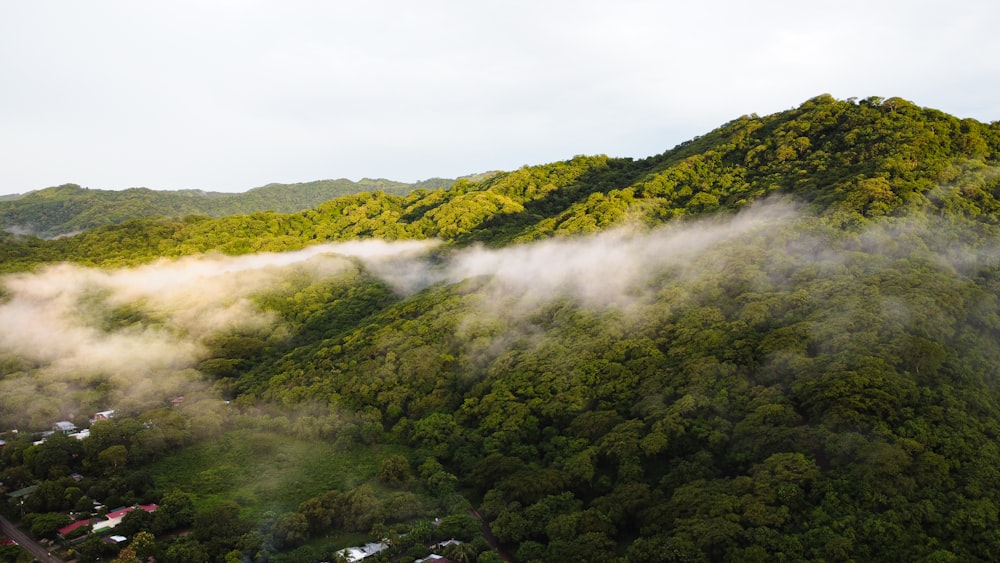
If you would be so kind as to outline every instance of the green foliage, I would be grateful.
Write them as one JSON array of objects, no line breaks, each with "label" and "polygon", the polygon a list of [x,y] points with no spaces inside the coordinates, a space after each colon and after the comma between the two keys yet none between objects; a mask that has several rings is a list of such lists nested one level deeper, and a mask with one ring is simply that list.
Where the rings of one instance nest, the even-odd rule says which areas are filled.
[{"label": "green foliage", "polygon": [[380,481],[391,486],[398,486],[404,484],[412,478],[411,474],[409,462],[405,456],[399,455],[395,455],[386,458],[381,461],[378,471],[377,476]]},{"label": "green foliage", "polygon": [[413,184],[408,184],[381,179],[356,182],[339,179],[295,184],[271,184],[240,193],[203,192],[198,190],[157,191],[141,188],[113,191],[81,188],[73,183],[44,189],[0,201],[0,229],[13,232],[27,232],[43,238],[63,236],[102,226],[120,224],[136,218],[161,216],[178,218],[185,217],[185,221],[199,221],[209,217],[220,217],[271,210],[280,213],[293,213],[312,208],[328,200],[361,192],[381,191],[398,195],[405,195],[416,189],[434,189],[448,186],[452,180],[433,179]]},{"label": "green foliage", "polygon": [[[847,226],[858,226],[879,217],[913,212],[966,217],[991,224],[1000,208],[995,168],[1000,142],[997,126],[959,119],[895,98],[854,102],[819,96],[795,109],[766,117],[744,116],[661,155],[641,160],[586,157],[456,182],[446,189],[418,189],[403,197],[382,189],[341,196],[312,209],[288,214],[249,211],[218,219],[191,216],[183,219],[137,219],[48,243],[7,234],[5,269],[22,269],[40,261],[67,259],[102,265],[133,264],[161,256],[176,256],[215,250],[231,254],[295,249],[319,242],[369,237],[394,239],[435,237],[463,244],[479,242],[495,245],[592,232],[629,223],[652,225],[682,217],[742,208],[772,193],[787,193],[809,202],[816,212]],[[73,187],[57,189],[50,199],[59,199],[81,190]]]},{"label": "green foliage", "polygon": [[[940,230],[961,228],[950,222],[919,229],[907,218],[845,238],[836,226],[819,223],[711,249],[689,266],[700,274],[693,280],[668,273],[649,282],[662,295],[684,295],[683,299],[628,308],[587,310],[566,301],[537,311],[526,327],[503,334],[504,350],[485,362],[468,323],[462,338],[454,338],[458,324],[479,309],[464,287],[437,288],[390,307],[353,332],[286,363],[308,373],[319,360],[337,368],[333,377],[313,380],[309,396],[327,389],[361,409],[378,409],[384,420],[396,421],[396,435],[442,459],[418,466],[426,481],[449,467],[463,485],[476,487],[498,538],[540,561],[612,557],[624,542],[635,560],[657,560],[656,553],[675,553],[677,558],[748,559],[779,556],[794,559],[923,557],[920,547],[960,540],[937,514],[958,514],[990,525],[984,509],[998,504],[955,491],[984,465],[999,396],[989,374],[1000,359],[989,341],[1000,326],[991,320],[997,303],[975,286],[996,284],[986,269],[964,274],[934,260]],[[437,389],[446,389],[437,408],[421,408]],[[986,552],[972,542],[961,556],[982,559]],[[956,394],[954,384],[939,385],[956,377],[975,385]],[[398,367],[415,350],[422,350],[422,363]],[[507,328],[526,321],[500,315],[499,322]],[[887,531],[909,540],[887,541]],[[958,409],[949,417],[942,404]]]},{"label": "green foliage", "polygon": [[[375,477],[382,456],[391,457],[405,451],[402,447],[385,445],[370,449],[353,446],[348,449],[339,449],[329,442],[299,438],[284,432],[255,429],[243,429],[230,431],[164,458],[151,466],[159,487],[176,493],[164,494],[163,503],[168,504],[167,513],[175,505],[190,515],[189,501],[198,512],[226,499],[240,502],[248,516],[261,517],[266,510],[292,511],[302,502],[325,491],[353,488]],[[257,418],[256,424],[263,425],[265,421]],[[184,498],[174,498],[180,491]]]},{"label": "green foliage", "polygon": [[34,473],[38,478],[59,477],[66,476],[73,470],[79,467],[77,461],[83,449],[79,441],[66,435],[57,434],[52,436],[43,443],[28,449],[23,453],[25,464],[32,467]]},{"label": "green foliage", "polygon": [[168,563],[185,563],[195,561],[209,561],[210,557],[209,552],[202,543],[193,538],[185,537],[172,542],[167,549],[163,559]]},{"label": "green foliage", "polygon": [[194,502],[190,495],[180,490],[171,490],[164,493],[161,499],[157,510],[154,514],[154,521],[158,530],[167,531],[189,526],[193,521],[195,513]]},{"label": "green foliage", "polygon": [[295,547],[302,544],[308,538],[309,530],[309,523],[305,516],[297,512],[283,514],[278,517],[272,529],[272,536],[277,548]]},{"label": "green foliage", "polygon": [[26,563],[34,559],[18,545],[2,545],[0,548],[0,560],[4,563],[19,563],[24,562]]},{"label": "green foliage", "polygon": [[232,501],[223,501],[210,508],[206,508],[195,515],[192,527],[194,539],[202,543],[210,553],[224,553],[235,547],[239,538],[250,529],[250,523],[244,520],[240,514],[240,506]]},{"label": "green foliage", "polygon": [[[40,513],[61,510],[87,496],[118,497],[144,489],[139,467],[148,466],[165,495],[151,525],[161,532],[194,524],[192,538],[170,542],[162,560],[262,558],[278,547],[297,548],[287,557],[313,557],[314,543],[329,534],[428,534],[422,520],[440,512],[439,533],[482,543],[480,522],[466,510],[471,499],[505,549],[526,561],[990,560],[1000,551],[998,474],[1000,286],[996,257],[1000,126],[955,118],[895,98],[840,101],[821,95],[792,110],[766,117],[745,116],[659,156],[641,160],[583,157],[399,195],[379,191],[343,196],[298,214],[254,213],[217,219],[143,219],[52,242],[14,238],[3,267],[12,270],[62,258],[118,266],[209,250],[237,254],[358,238],[441,238],[445,243],[434,257],[446,262],[456,246],[501,246],[553,237],[577,237],[625,225],[638,233],[662,225],[708,230],[697,218],[733,215],[770,195],[798,202],[799,217],[738,238],[719,238],[678,265],[654,269],[618,300],[590,301],[561,293],[524,304],[485,278],[433,285],[412,295],[399,295],[360,267],[326,280],[290,279],[284,289],[254,299],[282,320],[284,331],[224,334],[209,340],[210,355],[199,367],[235,400],[217,435],[202,440],[167,410],[95,424],[83,445],[11,443],[3,454],[5,480],[45,479],[32,501]],[[96,487],[75,490],[63,476],[80,467],[109,473]],[[106,317],[111,330],[147,322],[124,308]],[[481,544],[478,560],[500,560]],[[422,553],[422,546],[400,542],[399,549]]]},{"label": "green foliage", "polygon": [[103,465],[107,467],[109,472],[113,472],[125,465],[127,461],[127,449],[122,445],[113,445],[101,451],[98,455],[98,459]]},{"label": "green foliage", "polygon": [[53,538],[58,529],[70,523],[70,518],[64,514],[52,512],[34,514],[30,520],[30,529],[32,534],[37,537]]}]

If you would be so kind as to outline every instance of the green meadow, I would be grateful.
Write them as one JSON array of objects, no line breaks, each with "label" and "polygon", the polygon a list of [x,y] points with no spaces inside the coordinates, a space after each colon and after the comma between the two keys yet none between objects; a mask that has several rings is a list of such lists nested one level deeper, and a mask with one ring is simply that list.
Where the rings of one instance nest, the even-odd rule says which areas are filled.
[{"label": "green meadow", "polygon": [[381,460],[392,455],[408,453],[408,448],[390,445],[357,445],[344,449],[320,440],[307,440],[270,431],[239,429],[225,432],[216,439],[202,441],[161,459],[151,469],[160,490],[180,489],[192,494],[197,509],[201,510],[229,500],[238,502],[247,516],[259,515],[269,511],[280,513],[295,510],[301,502],[330,490],[349,490],[374,479]]}]

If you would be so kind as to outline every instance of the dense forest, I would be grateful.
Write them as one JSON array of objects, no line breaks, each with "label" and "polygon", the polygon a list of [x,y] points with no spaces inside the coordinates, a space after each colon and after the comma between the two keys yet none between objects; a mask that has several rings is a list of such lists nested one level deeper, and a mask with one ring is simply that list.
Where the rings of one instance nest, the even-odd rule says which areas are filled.
[{"label": "dense forest", "polygon": [[291,184],[270,184],[241,193],[206,192],[200,190],[156,191],[144,188],[135,188],[119,191],[88,189],[72,184],[38,190],[23,195],[0,197],[0,230],[29,234],[44,238],[64,236],[100,226],[116,224],[135,218],[160,216],[177,217],[200,214],[216,217],[266,211],[289,213],[311,208],[335,197],[376,190],[403,196],[415,189],[434,189],[449,186],[453,180],[435,178],[411,184],[381,179],[376,180],[366,179],[356,182],[344,179]]},{"label": "dense forest", "polygon": [[[140,217],[51,241],[8,232],[0,250],[0,427],[21,429],[3,436],[1,480],[10,492],[36,486],[28,496],[5,496],[4,514],[83,561],[346,561],[345,548],[374,542],[382,547],[364,561],[413,561],[434,552],[457,562],[524,561],[991,561],[1000,553],[1000,301],[1000,124],[961,119],[896,98],[835,99],[825,94],[779,114],[744,116],[657,156],[641,159],[584,156],[398,195],[382,190],[345,195],[300,212]],[[114,529],[130,542],[111,546],[83,527],[67,536],[57,531],[82,515],[156,502],[157,511],[134,510]],[[86,436],[38,435],[61,419],[89,429]],[[115,416],[91,422],[92,414],[109,409]]]}]

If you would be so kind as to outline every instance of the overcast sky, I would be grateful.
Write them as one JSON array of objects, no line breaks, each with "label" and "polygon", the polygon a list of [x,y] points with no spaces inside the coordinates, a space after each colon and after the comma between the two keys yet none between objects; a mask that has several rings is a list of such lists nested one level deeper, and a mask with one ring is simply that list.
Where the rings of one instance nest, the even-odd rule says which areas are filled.
[{"label": "overcast sky", "polygon": [[578,154],[643,157],[660,153],[743,114],[781,112],[825,92],[837,97],[896,96],[959,116],[1000,121],[1000,3],[993,0],[791,2],[544,1],[334,1],[174,0],[163,2],[53,0],[0,4],[0,194],[20,193],[68,182],[105,190],[133,187],[242,191],[268,183],[366,177],[413,181],[564,160]]}]

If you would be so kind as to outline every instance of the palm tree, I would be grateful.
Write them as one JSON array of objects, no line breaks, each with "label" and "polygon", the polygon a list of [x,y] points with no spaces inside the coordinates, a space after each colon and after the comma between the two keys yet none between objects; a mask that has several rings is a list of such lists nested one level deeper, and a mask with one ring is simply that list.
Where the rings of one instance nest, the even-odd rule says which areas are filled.
[{"label": "palm tree", "polygon": [[475,560],[476,552],[474,546],[470,543],[465,542],[463,543],[457,543],[449,545],[443,550],[442,555],[455,563],[471,563]]}]

